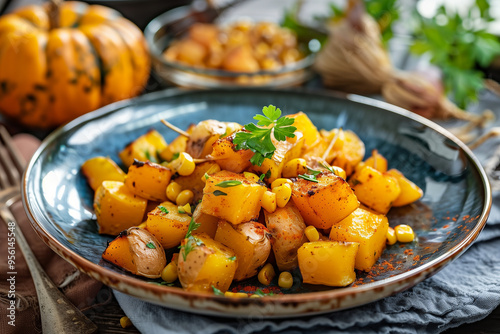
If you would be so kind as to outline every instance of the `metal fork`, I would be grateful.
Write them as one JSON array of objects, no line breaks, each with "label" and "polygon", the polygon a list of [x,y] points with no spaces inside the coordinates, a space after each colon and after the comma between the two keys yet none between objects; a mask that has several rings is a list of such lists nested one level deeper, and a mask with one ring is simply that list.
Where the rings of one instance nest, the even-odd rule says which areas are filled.
[{"label": "metal fork", "polygon": [[[98,327],[92,322],[75,306],[71,303],[52,281],[35,257],[15,219],[10,209],[11,205],[20,199],[20,179],[25,163],[17,151],[8,132],[4,127],[0,125],[0,215],[8,226],[8,230],[15,238],[15,245],[21,249],[32,276],[37,293],[41,316],[43,333],[94,333]],[[16,275],[14,265],[11,269],[12,275]]]}]

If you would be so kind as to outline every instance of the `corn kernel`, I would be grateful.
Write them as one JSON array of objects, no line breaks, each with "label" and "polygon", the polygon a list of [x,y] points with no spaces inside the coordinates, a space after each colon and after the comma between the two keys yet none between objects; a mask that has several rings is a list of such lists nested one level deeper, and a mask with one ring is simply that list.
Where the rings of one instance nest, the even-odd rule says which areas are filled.
[{"label": "corn kernel", "polygon": [[180,192],[175,200],[177,205],[182,206],[186,205],[188,203],[192,202],[192,201],[194,197],[194,193],[190,190],[187,189]]},{"label": "corn kernel", "polygon": [[282,172],[282,176],[288,178],[292,177],[296,177],[301,174],[304,174],[308,172],[307,167],[307,163],[305,159],[299,158],[295,158],[297,159],[293,159],[286,163],[284,167]]},{"label": "corn kernel", "polygon": [[161,273],[161,276],[162,280],[168,283],[171,283],[177,280],[178,276],[177,271],[177,267],[176,262],[172,261],[166,266],[165,266]]},{"label": "corn kernel", "polygon": [[178,207],[178,211],[181,213],[184,213],[190,215],[192,214],[191,206],[188,202],[187,204]]},{"label": "corn kernel", "polygon": [[399,225],[397,225],[394,229],[396,236],[396,237],[399,242],[406,243],[411,242],[413,241],[415,236],[414,232],[410,226],[403,224]]},{"label": "corn kernel", "polygon": [[314,241],[318,241],[320,237],[319,233],[315,227],[311,225],[312,226],[308,226],[305,230],[305,234],[309,241],[313,242]]},{"label": "corn kernel", "polygon": [[281,288],[288,289],[292,287],[293,285],[293,277],[289,272],[285,271],[283,271],[279,276],[278,280],[278,284]]},{"label": "corn kernel", "polygon": [[288,202],[290,199],[292,192],[290,184],[284,183],[283,185],[276,187],[272,189],[272,192],[276,194],[276,202],[277,206],[281,208],[285,206]]},{"label": "corn kernel", "polygon": [[181,191],[182,189],[181,185],[175,182],[170,182],[168,186],[167,185],[166,193],[167,197],[170,201],[175,202],[177,197]]},{"label": "corn kernel", "polygon": [[169,167],[176,171],[179,175],[183,176],[187,176],[192,174],[193,173],[196,166],[193,159],[189,154],[185,152],[181,152],[178,158],[172,161],[169,165]]},{"label": "corn kernel", "polygon": [[249,172],[244,172],[244,177],[253,181],[258,182],[260,180],[259,176],[256,175],[256,174]]},{"label": "corn kernel", "polygon": [[224,293],[225,297],[240,298],[247,298],[248,296],[248,294],[242,292],[238,292],[234,293],[234,292],[227,291]]},{"label": "corn kernel", "polygon": [[270,191],[266,191],[262,196],[261,200],[261,204],[262,206],[267,212],[272,213],[276,210],[276,205],[277,207],[276,200],[276,194]]},{"label": "corn kernel", "polygon": [[290,185],[290,186],[294,183],[289,179],[283,178],[279,178],[275,180],[271,183],[271,189],[282,185],[286,183]]},{"label": "corn kernel", "polygon": [[386,241],[387,245],[394,245],[397,241],[397,239],[395,231],[392,227],[389,227],[387,232],[386,235]]},{"label": "corn kernel", "polygon": [[120,319],[120,324],[122,327],[123,328],[127,328],[132,326],[133,325],[130,319],[126,316],[125,316],[121,318]]},{"label": "corn kernel", "polygon": [[269,263],[268,263],[261,269],[258,275],[258,279],[261,284],[265,285],[269,285],[275,276],[275,271],[273,266]]},{"label": "corn kernel", "polygon": [[146,229],[147,224],[148,223],[144,222],[142,223],[137,227],[144,229]]}]

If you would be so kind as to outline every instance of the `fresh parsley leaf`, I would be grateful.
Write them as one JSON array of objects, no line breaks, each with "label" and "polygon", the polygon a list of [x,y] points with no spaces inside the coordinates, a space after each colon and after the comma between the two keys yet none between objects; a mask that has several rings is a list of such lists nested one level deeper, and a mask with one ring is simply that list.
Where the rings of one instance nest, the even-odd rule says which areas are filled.
[{"label": "fresh parsley leaf", "polygon": [[183,214],[187,213],[186,212],[183,208],[179,207],[178,209],[178,213]]},{"label": "fresh parsley leaf", "polygon": [[146,244],[146,248],[147,247],[151,249],[156,249],[156,247],[154,243],[153,242],[149,242]]},{"label": "fresh parsley leaf", "polygon": [[171,161],[178,159],[180,155],[180,152],[177,152],[173,154]]},{"label": "fresh parsley leaf", "polygon": [[160,282],[156,282],[152,281],[151,282],[147,282],[147,283],[152,284],[163,286],[174,286],[174,284],[172,283],[168,283],[164,281]]},{"label": "fresh parsley leaf", "polygon": [[214,286],[212,284],[212,288],[215,295],[220,296],[224,296],[224,293],[220,290]]},{"label": "fresh parsley leaf", "polygon": [[231,256],[233,257],[228,258],[229,260],[234,262],[236,260],[236,256]]},{"label": "fresh parsley leaf", "polygon": [[250,123],[244,126],[245,131],[237,132],[233,140],[237,150],[248,149],[255,153],[249,161],[254,165],[261,166],[265,158],[271,159],[276,149],[273,143],[271,136],[273,133],[275,139],[279,141],[284,141],[288,138],[293,138],[296,127],[292,126],[295,120],[281,115],[281,110],[272,105],[270,105],[262,109],[263,115],[257,115],[253,118],[258,121],[257,125]]},{"label": "fresh parsley leaf", "polygon": [[167,214],[169,213],[168,209],[165,207],[160,205],[159,207],[158,205],[158,208],[162,213]]},{"label": "fresh parsley leaf", "polygon": [[205,180],[208,180],[210,176],[210,175],[205,172],[204,176]]},{"label": "fresh parsley leaf", "polygon": [[203,244],[202,243],[201,240],[193,236],[192,237],[192,232],[201,226],[201,224],[196,223],[192,217],[189,225],[187,233],[186,232],[185,240],[186,240],[184,244],[179,246],[180,250],[180,253],[182,253],[183,259],[186,260],[188,254],[193,250],[195,246],[199,246]]},{"label": "fresh parsley leaf", "polygon": [[259,182],[260,180],[262,182],[266,176],[266,174],[261,174],[259,178]]},{"label": "fresh parsley leaf", "polygon": [[257,289],[255,292],[255,295],[257,295],[261,297],[268,296],[272,296],[275,294],[271,292],[267,293],[263,292],[261,289]]},{"label": "fresh parsley leaf", "polygon": [[223,188],[225,188],[237,186],[242,184],[242,182],[237,180],[225,180],[227,181],[223,181],[215,185],[215,186]]},{"label": "fresh parsley leaf", "polygon": [[314,175],[304,174],[300,174],[302,175],[298,175],[298,178],[302,178],[302,179],[317,183],[319,182],[316,178],[316,176]]},{"label": "fresh parsley leaf", "polygon": [[306,167],[308,170],[310,175],[314,176],[315,177],[321,173],[321,171],[318,171],[310,168],[306,166]]},{"label": "fresh parsley leaf", "polygon": [[192,236],[192,232],[199,228],[202,225],[200,224],[195,222],[193,218],[191,218],[190,224],[189,224],[187,233],[186,234],[185,238],[188,238]]},{"label": "fresh parsley leaf", "polygon": [[227,196],[227,193],[223,192],[219,190],[215,190],[213,193],[213,195],[218,196]]},{"label": "fresh parsley leaf", "polygon": [[321,162],[319,162],[320,166],[326,169],[332,173],[338,176],[338,175],[334,169],[332,167],[325,163]]}]

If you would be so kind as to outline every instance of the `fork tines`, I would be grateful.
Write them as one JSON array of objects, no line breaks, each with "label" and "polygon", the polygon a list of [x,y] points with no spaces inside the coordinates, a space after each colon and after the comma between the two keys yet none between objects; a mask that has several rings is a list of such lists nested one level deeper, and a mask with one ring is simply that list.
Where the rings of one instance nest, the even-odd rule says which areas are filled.
[{"label": "fork tines", "polygon": [[0,187],[5,188],[18,184],[20,182],[21,174],[24,169],[25,162],[14,145],[11,137],[9,133],[3,125],[0,125]]}]

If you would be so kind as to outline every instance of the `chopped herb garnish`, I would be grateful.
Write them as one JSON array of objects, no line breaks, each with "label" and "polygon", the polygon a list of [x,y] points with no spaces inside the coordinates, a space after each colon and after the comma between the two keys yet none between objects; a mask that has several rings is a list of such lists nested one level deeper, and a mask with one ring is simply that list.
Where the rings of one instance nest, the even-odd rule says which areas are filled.
[{"label": "chopped herb garnish", "polygon": [[149,248],[152,249],[156,249],[156,247],[154,243],[153,242],[149,242],[145,245]]},{"label": "chopped herb garnish", "polygon": [[174,284],[172,283],[168,283],[164,281],[160,282],[154,282],[152,281],[147,283],[152,284],[163,286],[174,286]]},{"label": "chopped herb garnish", "polygon": [[229,260],[234,262],[236,260],[236,256],[231,256],[233,257],[228,258]]},{"label": "chopped herb garnish", "polygon": [[356,179],[352,179],[351,182],[352,182],[352,186],[355,186],[362,183],[361,181],[360,183],[360,181]]},{"label": "chopped herb garnish", "polygon": [[321,173],[321,171],[319,171],[312,169],[308,167],[306,167],[308,170],[310,175],[314,176],[315,177]]},{"label": "chopped herb garnish", "polygon": [[266,176],[266,174],[261,174],[259,178],[260,181],[262,182]]},{"label": "chopped herb garnish", "polygon": [[205,172],[204,176],[206,180],[208,180],[210,176],[211,175],[209,175]]},{"label": "chopped herb garnish", "polygon": [[228,181],[223,181],[215,185],[216,186],[223,188],[225,188],[237,186],[242,184],[242,182],[241,181],[233,180],[226,180]]},{"label": "chopped herb garnish", "polygon": [[177,152],[173,154],[172,157],[171,161],[178,159],[180,154],[181,153]]},{"label": "chopped herb garnish", "polygon": [[158,206],[158,208],[162,213],[167,214],[169,213],[168,209],[163,206],[159,205],[161,206]]},{"label": "chopped herb garnish", "polygon": [[183,214],[187,213],[186,212],[183,208],[179,207],[178,209],[178,213]]},{"label": "chopped herb garnish", "polygon": [[262,108],[263,115],[257,115],[253,118],[258,121],[257,126],[253,123],[245,124],[244,129],[248,132],[237,132],[233,140],[237,150],[248,149],[255,153],[249,161],[254,165],[261,166],[264,160],[272,157],[276,148],[272,142],[271,135],[273,134],[275,139],[279,141],[284,141],[288,138],[293,138],[296,127],[291,126],[295,120],[286,116],[281,117],[281,110],[272,105]]},{"label": "chopped herb garnish", "polygon": [[275,294],[271,292],[267,293],[263,292],[261,289],[257,289],[255,292],[255,295],[257,295],[261,297],[268,296],[272,296]]},{"label": "chopped herb garnish", "polygon": [[219,190],[215,190],[213,193],[213,195],[218,196],[227,196],[227,193],[223,192]]},{"label": "chopped herb garnish", "polygon": [[338,176],[338,175],[334,169],[332,167],[327,165],[326,163],[321,162],[319,163],[320,165],[321,166],[329,171],[334,174]]},{"label": "chopped herb garnish", "polygon": [[189,225],[187,233],[186,234],[185,239],[187,239],[186,243],[183,245],[179,246],[180,249],[184,260],[186,260],[188,254],[193,250],[194,246],[198,246],[202,245],[202,244],[201,240],[193,236],[192,237],[192,232],[201,226],[201,224],[196,223],[192,217]]},{"label": "chopped herb garnish", "polygon": [[220,296],[224,296],[224,293],[220,290],[214,286],[212,284],[212,288],[215,295]]},{"label": "chopped herb garnish", "polygon": [[147,150],[143,153],[145,153],[146,159],[154,163],[158,162],[157,161],[155,157],[151,155],[151,153]]},{"label": "chopped herb garnish", "polygon": [[298,176],[298,177],[309,181],[318,183],[319,181],[317,180],[315,175],[303,174],[299,175]]}]

